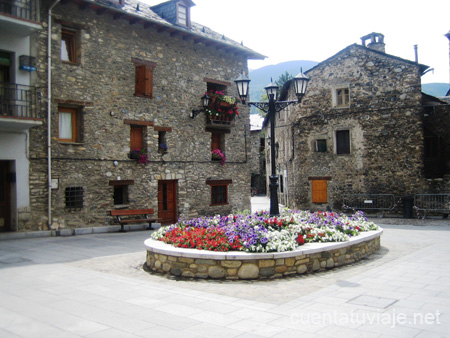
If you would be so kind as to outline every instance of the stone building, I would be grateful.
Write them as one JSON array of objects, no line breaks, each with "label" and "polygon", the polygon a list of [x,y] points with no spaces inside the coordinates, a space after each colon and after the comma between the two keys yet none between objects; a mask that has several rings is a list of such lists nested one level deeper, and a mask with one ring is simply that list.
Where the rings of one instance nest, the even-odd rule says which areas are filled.
[{"label": "stone building", "polygon": [[[450,190],[450,165],[448,155],[450,142],[449,107],[444,102],[421,93],[421,76],[429,67],[385,53],[384,35],[373,33],[362,38],[362,45],[352,44],[306,72],[310,80],[307,92],[300,105],[291,105],[276,116],[276,137],[277,166],[279,181],[280,202],[290,207],[323,210],[328,207],[341,210],[343,205],[343,197],[349,194],[392,194],[399,198],[412,194]],[[295,100],[295,95],[289,81],[280,92],[279,100]],[[266,121],[266,133],[270,132],[270,124]],[[270,167],[270,153],[267,153],[267,162]]]},{"label": "stone building", "polygon": [[[247,71],[247,60],[265,57],[192,20],[190,10],[194,3],[189,0],[171,0],[153,7],[131,0],[92,1],[84,0],[43,1],[27,50],[21,53],[34,57],[36,71],[27,74],[27,84],[33,84],[40,89],[42,107],[36,122],[27,122],[26,133],[10,133],[10,138],[20,138],[22,144],[30,142],[27,151],[16,152],[30,167],[18,169],[19,159],[0,153],[1,164],[9,165],[9,172],[16,173],[16,183],[8,184],[12,203],[7,210],[11,216],[21,211],[16,194],[22,193],[27,214],[23,222],[11,219],[9,230],[42,229],[48,227],[86,227],[112,224],[110,210],[120,208],[133,209],[152,208],[162,223],[175,222],[178,218],[223,213],[250,208],[249,123],[249,109],[240,104],[239,114],[232,122],[215,123],[202,114],[192,113],[202,109],[201,98],[208,90],[222,91],[231,96],[238,96],[233,81],[242,71]],[[212,149],[220,149],[226,156],[225,166],[211,158]],[[9,48],[1,41],[0,49],[15,55],[14,45]],[[20,176],[29,183],[25,185],[18,181]]]},{"label": "stone building", "polygon": [[251,153],[251,181],[252,195],[266,195],[266,180],[265,147],[264,133],[259,129],[251,129],[251,147],[250,145]]}]

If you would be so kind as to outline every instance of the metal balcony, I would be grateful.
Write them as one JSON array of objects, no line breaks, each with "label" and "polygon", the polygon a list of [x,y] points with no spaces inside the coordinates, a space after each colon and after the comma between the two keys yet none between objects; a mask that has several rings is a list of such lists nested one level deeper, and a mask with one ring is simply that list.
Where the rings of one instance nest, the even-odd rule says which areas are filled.
[{"label": "metal balcony", "polygon": [[25,37],[43,28],[40,23],[39,10],[39,0],[0,0],[0,33],[12,34]]},{"label": "metal balcony", "polygon": [[42,118],[40,113],[41,109],[41,94],[36,87],[9,83],[0,83],[0,117],[26,118],[27,119],[37,119]]},{"label": "metal balcony", "polygon": [[6,14],[14,17],[35,22],[39,21],[38,15],[39,13],[39,1],[35,0],[1,0],[0,5],[0,13]]}]

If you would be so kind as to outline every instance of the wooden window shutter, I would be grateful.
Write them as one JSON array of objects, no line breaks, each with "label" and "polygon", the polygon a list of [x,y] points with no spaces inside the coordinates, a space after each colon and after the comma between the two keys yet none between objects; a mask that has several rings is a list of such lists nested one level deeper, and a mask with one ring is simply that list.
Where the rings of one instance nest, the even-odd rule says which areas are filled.
[{"label": "wooden window shutter", "polygon": [[152,69],[148,67],[145,65],[137,65],[136,67],[135,86],[135,94],[148,96],[152,97]]},{"label": "wooden window shutter", "polygon": [[222,150],[221,147],[222,134],[221,133],[217,133],[213,132],[211,134],[211,151],[215,150],[216,149]]},{"label": "wooden window shutter", "polygon": [[130,150],[132,151],[137,149],[142,150],[143,148],[143,127],[139,126],[135,126],[131,125],[130,128]]},{"label": "wooden window shutter", "polygon": [[312,203],[327,203],[327,181],[325,180],[312,180]]}]

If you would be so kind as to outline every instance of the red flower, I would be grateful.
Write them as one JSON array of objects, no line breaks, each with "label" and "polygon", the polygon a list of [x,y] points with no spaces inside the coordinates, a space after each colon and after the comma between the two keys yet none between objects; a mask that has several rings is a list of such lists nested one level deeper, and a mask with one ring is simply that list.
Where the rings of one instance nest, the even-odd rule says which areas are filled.
[{"label": "red flower", "polygon": [[305,243],[304,238],[302,234],[298,234],[298,238],[297,236],[296,240],[299,245],[303,245]]}]

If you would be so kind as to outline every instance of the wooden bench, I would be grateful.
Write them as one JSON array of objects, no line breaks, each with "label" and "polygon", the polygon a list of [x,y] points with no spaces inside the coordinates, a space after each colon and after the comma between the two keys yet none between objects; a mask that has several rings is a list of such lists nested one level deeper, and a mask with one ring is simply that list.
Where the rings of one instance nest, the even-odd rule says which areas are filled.
[{"label": "wooden bench", "polygon": [[152,223],[159,220],[156,218],[150,218],[149,215],[154,215],[154,209],[124,209],[120,210],[111,210],[110,212],[111,216],[115,216],[117,221],[121,226],[121,232],[125,232],[124,227],[125,224],[148,223],[149,225],[148,230],[152,230]]}]

